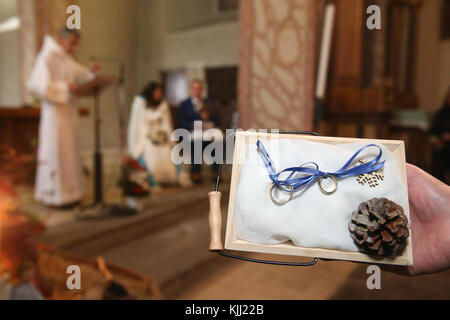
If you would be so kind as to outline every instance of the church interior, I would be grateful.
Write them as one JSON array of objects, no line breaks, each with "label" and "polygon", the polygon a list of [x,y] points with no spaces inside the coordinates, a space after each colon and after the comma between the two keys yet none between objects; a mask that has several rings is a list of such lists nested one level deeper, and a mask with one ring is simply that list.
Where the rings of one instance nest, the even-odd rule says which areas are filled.
[{"label": "church interior", "polygon": [[[442,0],[79,0],[1,0],[0,5],[0,249],[0,280],[7,265],[20,260],[25,250],[17,239],[32,238],[36,245],[34,254],[39,256],[23,268],[34,271],[41,279],[38,285],[42,296],[51,299],[98,299],[117,298],[119,294],[111,288],[112,279],[136,299],[450,299],[450,270],[413,277],[382,271],[382,290],[369,290],[366,286],[366,265],[344,261],[321,261],[310,267],[270,266],[231,259],[209,252],[208,193],[214,189],[217,173],[203,165],[202,178],[187,187],[182,184],[155,186],[140,200],[138,214],[99,214],[106,204],[117,209],[128,201],[121,184],[133,110],[136,99],[153,82],[162,89],[172,130],[181,127],[180,109],[195,83],[202,84],[202,96],[208,99],[208,111],[218,119],[216,129],[272,129],[314,132],[320,136],[396,140],[404,141],[406,161],[431,174],[438,166],[442,173],[438,178],[448,186],[450,179],[449,131],[445,132],[447,153],[438,157],[432,129],[439,111],[450,104],[450,1]],[[57,40],[71,13],[80,16],[78,31],[79,46],[72,58],[83,66],[98,63],[102,77],[99,86],[75,97],[77,151],[80,158],[82,194],[80,205],[88,207],[93,203],[92,216],[78,215],[79,207],[65,208],[44,204],[34,198],[38,163],[39,133],[45,102],[30,91],[27,83],[47,34]],[[232,165],[225,164],[221,173],[223,231],[226,226]],[[81,265],[82,289],[69,290],[65,287],[66,266]],[[374,5],[379,9],[380,28],[369,29],[367,8]],[[22,215],[4,218],[11,206]],[[273,259],[266,254],[250,253],[252,258]],[[301,257],[283,256],[274,258],[297,262]],[[191,167],[183,163],[178,169],[188,173]],[[449,112],[440,121],[450,125]],[[80,11],[67,10],[74,4]]]}]

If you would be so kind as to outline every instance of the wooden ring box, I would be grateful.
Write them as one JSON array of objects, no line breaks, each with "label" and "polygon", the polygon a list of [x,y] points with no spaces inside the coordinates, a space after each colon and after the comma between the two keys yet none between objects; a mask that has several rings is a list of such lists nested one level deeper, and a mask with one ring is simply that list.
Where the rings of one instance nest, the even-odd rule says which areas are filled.
[{"label": "wooden ring box", "polygon": [[[406,246],[401,255],[396,256],[392,258],[378,258],[370,256],[360,252],[334,250],[322,248],[313,248],[297,246],[290,242],[273,245],[266,245],[254,243],[240,239],[237,234],[235,229],[234,210],[234,202],[242,165],[238,161],[247,144],[254,143],[259,139],[300,139],[329,144],[346,144],[364,141],[370,143],[382,144],[392,152],[398,163],[400,176],[406,191],[408,191],[406,171],[405,146],[403,141],[391,140],[327,137],[313,136],[298,134],[278,134],[243,131],[237,131],[235,135],[235,143],[228,210],[225,240],[225,246],[223,246],[221,236],[221,225],[222,221],[221,217],[220,202],[221,193],[217,190],[209,193],[210,205],[209,219],[211,240],[209,250],[214,251],[230,250],[281,255],[297,256],[363,262],[367,263],[401,265],[413,265],[412,246],[412,234],[408,237]],[[410,222],[409,206],[403,209]]]}]

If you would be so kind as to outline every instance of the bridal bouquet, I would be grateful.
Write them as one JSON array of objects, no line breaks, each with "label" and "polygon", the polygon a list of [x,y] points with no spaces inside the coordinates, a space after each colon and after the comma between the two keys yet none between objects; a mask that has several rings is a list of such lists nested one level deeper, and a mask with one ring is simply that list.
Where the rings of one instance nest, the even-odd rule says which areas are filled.
[{"label": "bridal bouquet", "polygon": [[144,167],[140,165],[138,161],[130,157],[127,157],[122,166],[122,176],[119,182],[119,184],[121,187],[124,195],[127,196],[139,198],[144,197],[149,195],[150,187],[147,180],[147,173]]}]

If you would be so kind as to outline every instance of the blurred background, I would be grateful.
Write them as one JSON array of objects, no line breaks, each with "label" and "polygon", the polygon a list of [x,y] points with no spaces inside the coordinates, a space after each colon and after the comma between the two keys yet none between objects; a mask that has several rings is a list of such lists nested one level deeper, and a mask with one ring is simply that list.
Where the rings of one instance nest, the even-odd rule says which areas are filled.
[{"label": "blurred background", "polygon": [[[46,208],[32,199],[36,148],[40,114],[40,101],[27,92],[26,83],[45,34],[56,36],[67,19],[66,7],[74,3],[81,8],[81,41],[75,59],[85,65],[97,59],[102,65],[102,73],[124,78],[123,87],[117,82],[100,95],[102,125],[100,142],[103,155],[103,195],[109,203],[123,203],[122,191],[117,182],[121,176],[120,122],[127,124],[133,99],[150,80],[162,83],[175,129],[179,126],[177,114],[180,102],[189,96],[191,80],[198,79],[204,83],[204,95],[210,101],[213,114],[220,119],[220,128],[312,130],[322,135],[332,136],[405,140],[407,161],[431,173],[437,167],[441,168],[438,178],[449,183],[448,139],[446,153],[436,146],[436,138],[448,137],[449,130],[433,116],[449,102],[450,70],[450,0],[245,0],[72,0],[1,0],[0,5],[0,145],[11,147],[18,164],[12,171],[28,168],[28,173],[15,188],[23,210],[35,216],[46,229],[39,233],[38,242],[46,248],[37,265],[52,264],[65,275],[64,265],[68,261],[77,261],[93,274],[82,290],[67,293],[61,288],[53,290],[53,297],[81,298],[91,289],[100,287],[105,274],[97,269],[99,255],[103,256],[116,278],[143,277],[149,282],[148,297],[199,299],[306,299],[450,298],[450,272],[411,278],[382,272],[382,290],[367,290],[365,266],[346,262],[320,262],[316,267],[304,268],[274,267],[227,260],[208,252],[207,193],[214,186],[210,179],[181,192],[179,187],[164,188],[146,198],[143,211],[133,217],[96,219],[91,221],[77,220],[71,211]],[[77,105],[85,110],[79,117],[79,136],[85,188],[83,203],[89,203],[94,198],[94,126],[92,97],[77,98]],[[374,4],[381,8],[381,30],[368,30],[366,8]],[[329,38],[323,37],[326,21],[325,6],[334,3],[335,13]],[[330,46],[326,73],[319,73],[324,41]],[[226,213],[229,167],[224,169],[222,211]],[[124,94],[124,104],[120,103],[120,89]]]}]

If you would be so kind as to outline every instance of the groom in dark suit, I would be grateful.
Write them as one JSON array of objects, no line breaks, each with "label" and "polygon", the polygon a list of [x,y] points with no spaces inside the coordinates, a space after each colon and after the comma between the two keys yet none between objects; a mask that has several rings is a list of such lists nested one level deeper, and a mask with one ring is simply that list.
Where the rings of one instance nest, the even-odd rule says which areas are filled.
[{"label": "groom in dark suit", "polygon": [[[192,95],[181,103],[178,109],[178,117],[179,127],[187,130],[191,133],[194,129],[194,121],[202,121],[203,130],[215,127],[218,122],[211,117],[210,110],[207,108],[206,103],[202,96],[203,92],[203,84],[200,80],[196,79],[191,82],[190,90]],[[191,177],[194,183],[200,183],[202,179],[201,174],[201,164],[194,164],[193,140],[191,143]],[[217,164],[213,164],[213,170],[217,170]],[[203,143],[203,148],[206,147],[207,143]]]},{"label": "groom in dark suit", "polygon": [[204,106],[204,101],[202,97],[203,87],[203,83],[199,80],[193,80],[191,84],[191,96],[185,100],[181,102],[178,110],[178,114],[179,126],[191,132],[194,128],[194,121],[201,121],[202,119],[200,113]]}]

